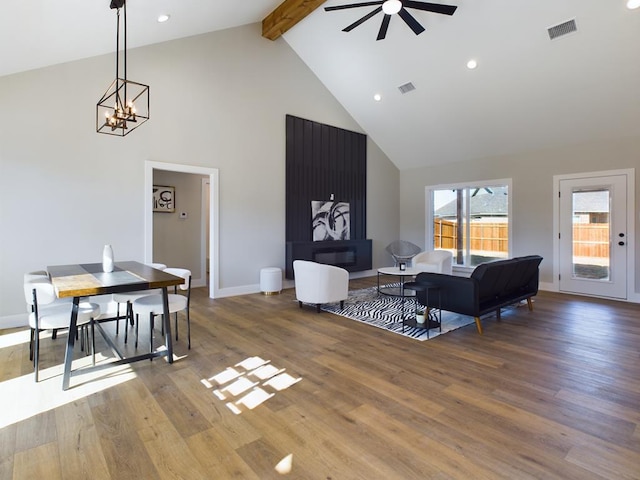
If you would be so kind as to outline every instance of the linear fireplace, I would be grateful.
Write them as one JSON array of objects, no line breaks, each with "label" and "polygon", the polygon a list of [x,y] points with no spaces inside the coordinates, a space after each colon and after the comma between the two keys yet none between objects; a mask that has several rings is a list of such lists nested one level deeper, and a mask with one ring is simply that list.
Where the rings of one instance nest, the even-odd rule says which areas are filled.
[{"label": "linear fireplace", "polygon": [[372,247],[370,238],[362,240],[309,241],[291,242],[287,242],[286,247],[286,261],[285,276],[289,279],[293,279],[293,261],[298,259],[333,265],[341,267],[351,272],[369,270],[372,265]]},{"label": "linear fireplace", "polygon": [[313,252],[313,261],[320,263],[334,265],[344,267],[356,265],[357,254],[357,250],[354,246],[336,249],[328,248],[320,249]]}]

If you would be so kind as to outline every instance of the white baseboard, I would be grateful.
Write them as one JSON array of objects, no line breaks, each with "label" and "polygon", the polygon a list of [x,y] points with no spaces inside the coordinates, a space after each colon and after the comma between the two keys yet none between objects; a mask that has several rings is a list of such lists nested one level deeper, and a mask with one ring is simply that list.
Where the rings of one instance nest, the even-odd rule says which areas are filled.
[{"label": "white baseboard", "polygon": [[539,282],[539,290],[547,291],[552,292],[558,292],[557,285],[553,283],[545,282]]},{"label": "white baseboard", "polygon": [[28,326],[28,316],[27,312],[22,314],[17,314],[5,316],[0,317],[0,329],[6,329],[11,328],[24,327]]},{"label": "white baseboard", "polygon": [[260,288],[259,284],[253,284],[251,285],[247,285],[235,287],[230,287],[218,289],[216,293],[216,298],[220,298],[236,296],[256,293],[260,293]]}]

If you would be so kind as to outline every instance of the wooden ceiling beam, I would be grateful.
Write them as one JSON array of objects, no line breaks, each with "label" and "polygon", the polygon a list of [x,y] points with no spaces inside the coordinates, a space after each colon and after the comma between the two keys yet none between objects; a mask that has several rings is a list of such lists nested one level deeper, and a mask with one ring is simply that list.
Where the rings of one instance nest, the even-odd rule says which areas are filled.
[{"label": "wooden ceiling beam", "polygon": [[262,36],[271,40],[275,40],[308,15],[327,0],[284,0],[279,6],[266,17],[262,20]]}]

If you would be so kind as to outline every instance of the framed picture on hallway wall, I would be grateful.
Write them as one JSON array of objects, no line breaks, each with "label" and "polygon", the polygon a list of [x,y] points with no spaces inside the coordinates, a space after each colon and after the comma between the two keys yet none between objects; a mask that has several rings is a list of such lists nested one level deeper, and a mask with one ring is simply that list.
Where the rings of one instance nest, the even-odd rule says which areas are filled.
[{"label": "framed picture on hallway wall", "polygon": [[169,186],[153,185],[153,212],[168,212],[170,213],[175,211],[175,187]]}]

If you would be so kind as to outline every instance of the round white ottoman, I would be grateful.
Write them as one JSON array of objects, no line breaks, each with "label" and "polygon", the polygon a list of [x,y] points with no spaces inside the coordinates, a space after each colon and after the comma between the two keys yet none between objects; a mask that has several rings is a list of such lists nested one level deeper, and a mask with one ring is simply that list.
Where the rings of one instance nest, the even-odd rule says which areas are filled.
[{"label": "round white ottoman", "polygon": [[260,269],[260,288],[261,292],[265,295],[275,295],[280,293],[282,289],[282,272],[280,268],[274,267],[269,267]]}]

